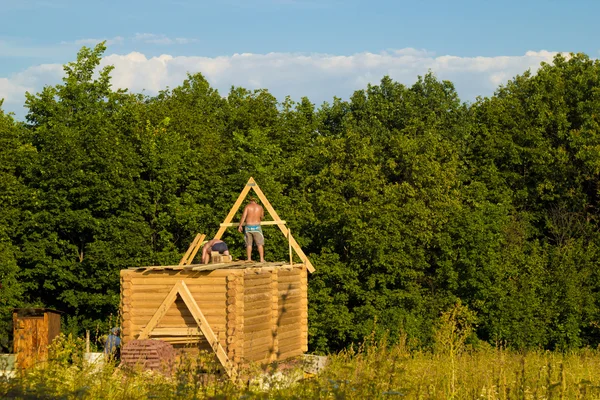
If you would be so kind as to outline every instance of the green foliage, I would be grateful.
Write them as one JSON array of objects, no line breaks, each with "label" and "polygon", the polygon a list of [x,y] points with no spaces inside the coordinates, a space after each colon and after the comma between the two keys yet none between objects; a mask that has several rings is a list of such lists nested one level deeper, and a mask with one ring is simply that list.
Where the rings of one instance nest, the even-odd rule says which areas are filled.
[{"label": "green foliage", "polygon": [[[140,265],[176,263],[196,233],[214,234],[249,177],[254,177],[318,270],[309,279],[310,350],[325,353],[338,351],[372,333],[398,342],[405,334],[412,347],[435,348],[438,316],[458,303],[478,316],[473,338],[518,348],[569,349],[600,344],[599,207],[600,185],[600,63],[580,54],[557,57],[534,74],[526,72],[499,88],[493,97],[462,104],[451,82],[437,80],[431,72],[407,87],[385,76],[380,83],[355,92],[347,102],[336,98],[317,107],[307,99],[279,101],[267,91],[233,87],[226,96],[219,94],[201,74],[190,74],[179,86],[152,96],[135,95],[110,87],[111,67],[98,69],[105,47],[102,43],[93,49],[81,48],[76,61],[66,65],[63,83],[27,96],[27,124],[0,113],[0,346],[7,349],[11,307],[26,305],[48,306],[65,311],[65,332],[106,332],[111,318],[117,318],[120,269]],[[288,260],[287,240],[273,227],[265,227],[267,261]],[[236,259],[244,256],[243,236],[231,229],[224,237]]]}]

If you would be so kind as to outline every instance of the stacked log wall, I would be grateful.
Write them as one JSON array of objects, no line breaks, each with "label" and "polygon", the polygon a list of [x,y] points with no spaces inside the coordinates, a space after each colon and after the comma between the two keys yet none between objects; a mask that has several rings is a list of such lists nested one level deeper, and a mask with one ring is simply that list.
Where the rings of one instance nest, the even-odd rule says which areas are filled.
[{"label": "stacked log wall", "polygon": [[[222,346],[227,348],[228,305],[228,298],[235,297],[235,289],[232,293],[228,287],[228,276],[235,276],[235,271],[190,272],[186,271],[153,271],[146,273],[126,270],[121,272],[121,278],[122,286],[121,303],[123,322],[123,340],[127,341],[135,339],[150,320],[174,285],[180,281],[184,281]],[[202,349],[211,350],[210,346],[200,331],[192,315],[180,296],[171,306],[152,332],[151,338],[164,340],[174,345],[193,345]]]},{"label": "stacked log wall", "polygon": [[[307,349],[308,335],[307,270],[304,265],[297,264],[293,266],[220,270],[197,272],[182,270],[166,270],[156,269],[148,271],[121,270],[121,297],[122,331],[124,343],[136,339],[158,309],[168,294],[179,281],[183,280],[229,358],[233,363],[267,362],[284,359],[303,354]],[[150,338],[167,341],[176,348],[212,351],[210,344],[205,339],[183,300],[178,295],[176,300],[151,332]]]},{"label": "stacked log wall", "polygon": [[284,359],[302,354],[304,346],[307,323],[306,280],[306,268],[281,269],[278,274],[278,321],[277,325],[278,333],[278,359]]},{"label": "stacked log wall", "polygon": [[245,362],[266,362],[270,361],[271,357],[275,352],[273,335],[272,306],[273,302],[272,289],[272,270],[256,269],[247,269],[244,274],[244,321],[243,326],[244,332],[243,353]]}]

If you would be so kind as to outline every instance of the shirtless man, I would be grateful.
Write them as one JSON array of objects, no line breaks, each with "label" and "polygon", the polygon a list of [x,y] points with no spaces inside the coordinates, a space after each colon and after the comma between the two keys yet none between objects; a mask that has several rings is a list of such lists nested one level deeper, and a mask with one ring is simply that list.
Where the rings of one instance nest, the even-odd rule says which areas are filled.
[{"label": "shirtless man", "polygon": [[263,207],[259,205],[254,197],[249,197],[250,202],[249,202],[244,209],[238,229],[241,233],[245,222],[245,237],[247,253],[247,260],[251,262],[252,246],[255,242],[260,256],[260,262],[264,262],[264,238],[260,223],[264,216],[264,211]]},{"label": "shirtless man", "polygon": [[210,260],[211,256],[211,252],[214,251],[218,252],[224,255],[229,255],[228,247],[226,243],[221,240],[214,239],[205,243],[203,247],[202,254],[202,261],[204,264],[208,264]]}]

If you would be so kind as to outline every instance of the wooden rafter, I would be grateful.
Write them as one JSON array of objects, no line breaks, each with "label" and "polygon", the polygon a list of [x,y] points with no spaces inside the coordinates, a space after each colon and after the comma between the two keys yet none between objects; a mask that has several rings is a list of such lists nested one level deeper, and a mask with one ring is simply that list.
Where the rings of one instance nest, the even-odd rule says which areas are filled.
[{"label": "wooden rafter", "polygon": [[224,221],[220,226],[219,230],[215,236],[215,239],[220,239],[228,226],[239,226],[239,223],[232,223],[231,221],[241,206],[243,201],[248,194],[250,190],[255,190],[254,191],[267,210],[273,221],[264,221],[260,225],[275,224],[278,226],[285,238],[289,241],[290,245],[306,266],[309,272],[314,272],[315,270],[312,264],[285,225],[285,221],[281,220],[279,216],[254,179],[250,177],[246,185],[240,194]]},{"label": "wooden rafter", "polygon": [[191,294],[185,282],[182,280],[174,285],[148,323],[139,335],[137,339],[147,339],[163,317],[164,317],[171,306],[179,295],[195,320],[202,333],[210,344],[218,359],[230,378],[235,379],[237,374],[235,367],[229,359],[226,353],[204,315]]},{"label": "wooden rafter", "polygon": [[205,234],[197,234],[186,252],[180,261],[178,265],[188,265],[192,262],[201,246],[206,236]]}]

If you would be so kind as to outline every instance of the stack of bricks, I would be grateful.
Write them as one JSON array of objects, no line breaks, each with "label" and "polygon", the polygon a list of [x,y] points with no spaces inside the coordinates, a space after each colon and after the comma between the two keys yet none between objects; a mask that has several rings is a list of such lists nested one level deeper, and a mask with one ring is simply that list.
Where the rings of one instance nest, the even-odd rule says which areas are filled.
[{"label": "stack of bricks", "polygon": [[150,370],[166,374],[171,374],[175,360],[176,352],[171,344],[163,341],[155,340],[133,340],[124,345],[121,350],[121,365],[133,368],[141,368],[145,370]]}]

